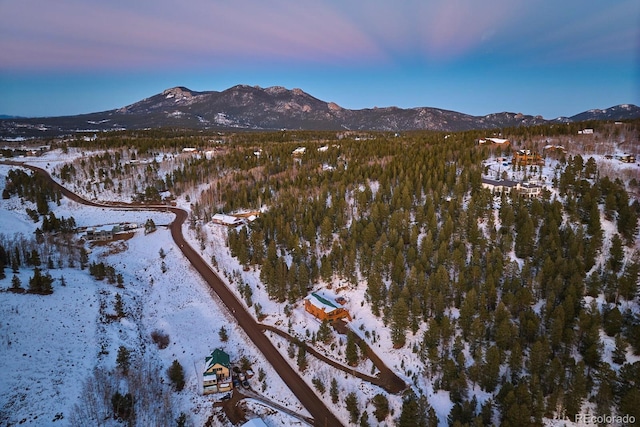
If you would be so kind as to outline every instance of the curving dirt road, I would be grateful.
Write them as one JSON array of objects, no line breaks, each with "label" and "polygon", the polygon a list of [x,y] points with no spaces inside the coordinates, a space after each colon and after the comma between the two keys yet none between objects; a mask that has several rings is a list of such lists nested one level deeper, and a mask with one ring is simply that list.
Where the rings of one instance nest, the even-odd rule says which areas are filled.
[{"label": "curving dirt road", "polygon": [[317,396],[306,383],[288,363],[262,331],[262,329],[255,319],[245,310],[243,305],[210,267],[204,259],[188,244],[182,233],[182,226],[188,215],[186,211],[176,207],[161,205],[140,205],[123,203],[113,204],[102,204],[87,200],[69,190],[55,181],[46,170],[33,166],[17,162],[5,161],[4,163],[28,168],[49,180],[55,188],[59,189],[64,196],[76,202],[89,206],[119,209],[139,209],[161,211],[169,211],[175,214],[176,218],[169,226],[172,237],[179,248],[195,269],[219,297],[228,309],[230,314],[234,316],[238,324],[261,352],[265,358],[274,368],[278,374],[314,419],[314,426],[328,427],[342,426],[342,424]]},{"label": "curving dirt road", "polygon": [[[356,335],[355,339],[361,347],[366,349],[366,354],[379,371],[378,376],[374,377],[363,373],[327,357],[313,347],[308,345],[303,341],[298,340],[287,333],[275,327],[264,324],[259,324],[263,330],[272,332],[299,346],[304,346],[306,352],[327,364],[337,369],[375,385],[379,386],[389,392],[396,394],[406,389],[406,385],[403,380],[393,373],[369,347],[369,346]],[[347,329],[346,325],[339,332],[345,335]]]}]

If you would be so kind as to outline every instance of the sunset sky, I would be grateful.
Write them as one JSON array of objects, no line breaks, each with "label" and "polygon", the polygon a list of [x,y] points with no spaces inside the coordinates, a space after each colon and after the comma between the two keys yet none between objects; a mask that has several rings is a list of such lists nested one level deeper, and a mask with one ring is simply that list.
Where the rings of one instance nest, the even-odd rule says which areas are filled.
[{"label": "sunset sky", "polygon": [[573,115],[591,108],[604,108],[623,103],[640,104],[640,0],[483,0],[405,0],[400,2],[339,0],[237,0],[231,1],[209,0],[55,0],[0,0],[0,114],[31,116],[54,116],[93,112],[121,107],[175,86],[185,86],[195,91],[222,90],[237,84],[299,88],[320,99],[353,109],[390,106],[407,107],[429,106],[478,115],[507,111],[552,117]]}]

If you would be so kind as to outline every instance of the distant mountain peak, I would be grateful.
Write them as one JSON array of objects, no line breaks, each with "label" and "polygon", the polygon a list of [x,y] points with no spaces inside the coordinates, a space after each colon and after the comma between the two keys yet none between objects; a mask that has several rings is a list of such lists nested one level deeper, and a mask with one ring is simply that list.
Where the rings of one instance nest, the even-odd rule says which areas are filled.
[{"label": "distant mountain peak", "polygon": [[168,99],[175,98],[179,99],[184,98],[190,98],[194,95],[192,91],[185,87],[176,87],[167,89],[161,93],[164,97]]},{"label": "distant mountain peak", "polygon": [[186,87],[177,86],[119,109],[75,116],[28,119],[18,119],[0,118],[0,136],[10,137],[62,135],[86,130],[89,123],[91,132],[113,130],[155,128],[166,127],[192,129],[236,129],[267,130],[280,129],[393,131],[423,130],[454,131],[473,130],[597,120],[622,120],[640,118],[640,108],[627,103],[602,110],[595,109],[572,116],[546,120],[542,117],[506,111],[479,116],[431,107],[400,108],[395,106],[365,108],[357,110],[344,108],[333,102],[328,102],[318,99],[299,88],[289,89],[282,86],[261,87],[240,84],[222,91],[193,91]]}]

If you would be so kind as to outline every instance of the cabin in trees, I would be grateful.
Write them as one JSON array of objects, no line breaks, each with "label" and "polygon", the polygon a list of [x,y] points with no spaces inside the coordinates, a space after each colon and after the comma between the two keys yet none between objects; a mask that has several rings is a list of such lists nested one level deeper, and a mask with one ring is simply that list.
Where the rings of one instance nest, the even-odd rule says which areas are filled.
[{"label": "cabin in trees", "polygon": [[520,182],[508,180],[495,180],[486,178],[482,178],[482,187],[490,190],[494,194],[509,194],[513,192],[529,198],[533,197],[537,197],[541,194],[542,188],[540,185],[528,182]]},{"label": "cabin in trees", "polygon": [[217,224],[231,226],[237,226],[243,224],[243,219],[235,216],[227,215],[218,213],[213,216],[212,222]]},{"label": "cabin in trees", "polygon": [[351,321],[351,317],[348,311],[343,306],[343,305],[332,299],[322,296],[317,293],[312,293],[304,299],[304,304],[305,310],[321,321],[327,320],[328,321],[333,321],[345,318]]},{"label": "cabin in trees", "polygon": [[519,165],[523,166],[532,165],[544,165],[544,159],[537,153],[527,149],[523,149],[514,152],[512,160],[512,163],[517,166]]},{"label": "cabin in trees", "polygon": [[208,394],[228,391],[232,389],[232,381],[230,367],[230,358],[228,354],[221,349],[215,349],[210,355],[205,358],[205,367],[203,375],[203,394]]}]

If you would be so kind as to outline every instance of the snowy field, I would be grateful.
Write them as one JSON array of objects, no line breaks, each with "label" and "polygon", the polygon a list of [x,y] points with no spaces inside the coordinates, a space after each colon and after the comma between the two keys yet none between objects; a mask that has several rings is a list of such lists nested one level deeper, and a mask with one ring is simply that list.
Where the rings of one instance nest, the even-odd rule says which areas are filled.
[{"label": "snowy field", "polygon": [[[136,231],[133,238],[91,248],[90,261],[107,263],[123,276],[124,289],[96,280],[85,270],[65,266],[48,271],[54,279],[52,295],[15,294],[3,291],[11,286],[11,268],[4,269],[8,277],[0,281],[0,354],[0,369],[5,375],[0,384],[0,422],[4,425],[69,425],[69,415],[80,400],[83,384],[95,368],[109,371],[114,368],[118,347],[124,346],[131,350],[134,358],[144,358],[160,363],[162,370],[152,381],[168,381],[164,372],[176,358],[185,370],[186,386],[182,392],[173,394],[175,413],[186,412],[195,426],[203,425],[211,415],[216,396],[201,396],[201,373],[205,357],[218,347],[223,347],[235,363],[244,355],[251,361],[255,372],[262,368],[266,373],[266,397],[302,415],[309,416],[270,366],[263,362],[259,352],[232,320],[223,307],[175,246],[167,228],[160,225],[172,222],[172,215],[154,212],[119,211],[88,207],[63,199],[60,206],[50,205],[57,217],[74,217],[79,227],[121,222],[143,222],[150,217],[159,226],[157,231],[146,235],[141,228]],[[0,201],[1,233],[31,235],[39,224],[31,221],[18,197]],[[105,323],[103,313],[112,314],[116,292],[122,295],[126,317]],[[289,425],[290,419],[259,405],[272,426]],[[161,331],[170,337],[170,345],[161,351],[150,339],[152,331]],[[17,275],[25,289],[33,272],[24,266]],[[0,166],[0,192],[4,187],[8,166]],[[228,331],[229,341],[221,342],[218,332],[223,325]],[[162,260],[159,254],[161,247],[167,256]],[[256,378],[253,387],[260,389]],[[60,285],[62,276],[67,286]],[[162,273],[163,260],[166,272]]]}]

